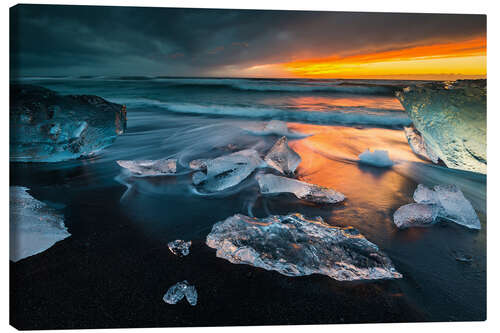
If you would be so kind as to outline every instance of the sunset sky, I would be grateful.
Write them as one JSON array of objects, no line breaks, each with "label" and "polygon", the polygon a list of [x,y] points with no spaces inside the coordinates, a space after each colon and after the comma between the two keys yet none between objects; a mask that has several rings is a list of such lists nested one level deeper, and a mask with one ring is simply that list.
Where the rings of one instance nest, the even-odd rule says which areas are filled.
[{"label": "sunset sky", "polygon": [[11,67],[13,75],[128,75],[212,77],[257,77],[433,79],[479,78],[486,76],[486,17],[482,15],[449,15],[370,13],[227,10],[214,10],[154,8],[52,6],[23,5],[11,8]]}]

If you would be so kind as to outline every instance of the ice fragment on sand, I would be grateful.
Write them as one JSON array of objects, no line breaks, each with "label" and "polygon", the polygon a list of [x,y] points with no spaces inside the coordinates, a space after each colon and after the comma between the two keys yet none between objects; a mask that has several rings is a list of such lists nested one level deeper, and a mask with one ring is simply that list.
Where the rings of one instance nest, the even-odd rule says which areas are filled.
[{"label": "ice fragment on sand", "polygon": [[466,227],[473,229],[480,229],[481,227],[479,219],[474,209],[469,201],[464,196],[461,190],[455,185],[436,185],[432,190],[421,184],[419,184],[414,194],[414,200],[419,203],[435,204],[440,207],[438,216]]},{"label": "ice fragment on sand", "polygon": [[320,217],[310,220],[299,214],[292,214],[285,216],[271,216],[264,218],[252,218],[241,214],[237,214],[215,224],[206,240],[208,246],[217,250],[217,257],[223,258],[234,264],[246,264],[269,270],[274,270],[284,275],[291,276],[302,276],[316,273],[326,275],[337,280],[364,280],[402,278],[401,274],[396,271],[389,258],[379,250],[377,246],[366,239],[356,229],[335,227],[326,224]]},{"label": "ice fragment on sand", "polygon": [[267,164],[281,173],[287,175],[292,175],[297,167],[301,161],[301,157],[293,150],[288,146],[287,138],[284,136],[277,141],[267,154],[264,159]]},{"label": "ice fragment on sand", "polygon": [[269,174],[259,175],[256,178],[260,188],[260,192],[264,194],[293,193],[297,198],[318,203],[335,203],[343,201],[345,197],[343,194],[332,189],[327,188],[293,179]]},{"label": "ice fragment on sand", "polygon": [[189,250],[192,243],[191,241],[175,240],[168,243],[169,250],[174,254],[178,256],[186,256],[189,254],[190,250]]},{"label": "ice fragment on sand", "polygon": [[247,149],[226,155],[210,160],[206,160],[206,174],[201,171],[197,172],[193,175],[193,183],[206,191],[213,192],[221,191],[238,184],[248,177],[256,168],[262,167],[266,164],[260,157],[257,151],[253,149]]},{"label": "ice fragment on sand", "polygon": [[360,162],[366,164],[378,167],[390,167],[394,165],[394,162],[390,159],[387,151],[383,150],[375,150],[372,152],[368,149],[362,153],[358,156]]},{"label": "ice fragment on sand", "polygon": [[413,152],[418,156],[427,160],[431,161],[436,164],[438,163],[439,159],[438,155],[433,152],[429,146],[428,146],[423,138],[413,126],[404,127],[404,131],[407,138],[409,144]]},{"label": "ice fragment on sand", "polygon": [[197,302],[198,295],[195,287],[191,285],[185,280],[177,283],[169,288],[167,292],[163,297],[163,302],[170,304],[175,304],[181,300],[185,297],[190,305],[195,306]]},{"label": "ice fragment on sand", "polygon": [[436,221],[439,210],[439,208],[437,205],[429,204],[411,203],[401,206],[394,214],[394,222],[398,228],[402,229],[410,227],[424,227],[433,225]]},{"label": "ice fragment on sand", "polygon": [[129,170],[133,175],[138,176],[159,176],[175,174],[177,167],[177,163],[176,159],[162,159],[158,160],[118,160],[117,162],[121,167]]},{"label": "ice fragment on sand", "polygon": [[27,193],[27,187],[11,186],[10,189],[10,260],[16,262],[22,259],[44,251],[60,240],[67,238],[70,234],[65,227],[63,215],[58,212],[44,203],[37,200]]}]

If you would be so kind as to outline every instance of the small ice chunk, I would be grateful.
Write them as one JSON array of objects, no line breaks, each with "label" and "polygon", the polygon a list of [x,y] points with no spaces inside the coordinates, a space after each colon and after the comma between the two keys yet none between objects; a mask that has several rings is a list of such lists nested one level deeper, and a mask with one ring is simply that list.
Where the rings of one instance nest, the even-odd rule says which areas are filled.
[{"label": "small ice chunk", "polygon": [[10,186],[10,260],[16,262],[22,259],[36,254],[45,251],[57,242],[70,236],[64,224],[64,216],[42,202],[37,200],[27,193],[28,187]]},{"label": "small ice chunk", "polygon": [[419,184],[414,194],[414,200],[419,203],[435,204],[440,207],[439,213],[439,217],[449,220],[466,227],[473,229],[480,229],[481,225],[478,217],[470,202],[465,198],[461,190],[455,185],[436,185],[433,190],[432,190],[421,184]]},{"label": "small ice chunk", "polygon": [[123,168],[127,169],[135,176],[158,176],[171,175],[176,173],[177,165],[177,159],[161,159],[159,160],[118,160],[117,163]]},{"label": "small ice chunk", "polygon": [[198,159],[191,161],[189,164],[190,169],[195,170],[205,170],[207,166],[206,164],[208,160],[209,159]]},{"label": "small ice chunk", "polygon": [[395,212],[393,217],[395,225],[399,228],[402,229],[410,227],[425,227],[433,225],[436,221],[439,212],[439,208],[437,205],[429,204],[414,203],[410,203],[402,206]]},{"label": "small ice chunk", "polygon": [[404,131],[407,138],[409,144],[413,152],[418,156],[424,159],[431,161],[436,164],[437,164],[439,160],[439,156],[433,152],[429,146],[427,145],[425,141],[421,135],[413,126],[408,127],[404,127]]},{"label": "small ice chunk", "polygon": [[206,191],[213,192],[221,191],[234,186],[240,183],[250,175],[256,168],[263,167],[265,164],[260,157],[257,151],[253,149],[247,149],[206,161],[206,176],[202,171],[196,172],[193,176],[193,183],[199,186]]},{"label": "small ice chunk", "polygon": [[192,243],[191,241],[177,240],[175,240],[168,243],[169,250],[175,255],[180,256],[186,256],[189,254],[190,250],[189,250]]},{"label": "small ice chunk", "polygon": [[297,167],[301,161],[301,157],[293,150],[288,146],[287,138],[284,136],[277,141],[267,154],[264,159],[267,164],[281,173],[287,175],[292,175]]},{"label": "small ice chunk", "polygon": [[198,295],[195,287],[191,285],[185,280],[177,283],[169,288],[167,292],[163,297],[163,302],[170,304],[175,304],[181,300],[182,300],[185,296],[190,305],[195,306],[197,302]]},{"label": "small ice chunk", "polygon": [[271,120],[265,125],[263,129],[255,130],[249,130],[252,134],[257,135],[265,136],[266,135],[274,135],[285,136],[288,138],[305,138],[311,135],[298,132],[291,131],[289,130],[286,122],[279,120]]},{"label": "small ice chunk", "polygon": [[261,193],[265,194],[288,193],[293,193],[297,198],[318,203],[335,203],[343,201],[345,197],[343,194],[332,189],[304,182],[297,180],[270,174],[256,176],[260,189]]},{"label": "small ice chunk", "polygon": [[253,218],[241,214],[237,214],[215,224],[206,240],[208,246],[215,249],[217,257],[223,258],[234,264],[246,264],[269,270],[273,270],[287,276],[303,276],[317,273],[342,281],[385,279],[402,278],[401,274],[397,272],[389,258],[355,229],[350,227],[344,228],[331,226],[327,224],[319,217],[310,220],[299,214],[292,214],[284,216],[269,216],[265,218]]},{"label": "small ice chunk", "polygon": [[391,167],[395,164],[394,163],[389,157],[388,152],[384,150],[375,150],[372,152],[368,149],[362,153],[358,156],[359,160],[359,162],[370,165],[378,167]]}]

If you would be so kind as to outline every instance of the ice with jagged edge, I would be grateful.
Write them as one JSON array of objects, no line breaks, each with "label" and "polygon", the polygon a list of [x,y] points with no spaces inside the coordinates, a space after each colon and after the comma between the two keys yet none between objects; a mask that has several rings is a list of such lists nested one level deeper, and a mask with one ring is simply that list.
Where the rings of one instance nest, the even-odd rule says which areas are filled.
[{"label": "ice with jagged edge", "polygon": [[375,150],[372,152],[368,149],[362,153],[358,156],[359,160],[361,163],[378,167],[391,167],[395,164],[394,163],[390,158],[387,151],[383,150]]},{"label": "ice with jagged edge", "polygon": [[413,126],[408,127],[404,127],[404,131],[409,144],[413,152],[418,156],[426,160],[432,161],[433,163],[438,164],[439,158],[426,143],[423,138]]},{"label": "ice with jagged edge", "polygon": [[117,164],[124,168],[128,170],[135,176],[144,177],[153,176],[157,176],[172,175],[176,173],[177,167],[177,159],[161,159],[159,160],[118,160]]},{"label": "ice with jagged edge", "polygon": [[44,203],[37,200],[27,193],[28,187],[12,186],[10,188],[10,260],[16,262],[22,259],[44,251],[51,247],[57,242],[66,238],[71,235],[67,230],[64,224],[64,216]]},{"label": "ice with jagged edge", "polygon": [[308,183],[294,179],[268,174],[264,174],[262,175],[257,175],[256,177],[262,194],[293,193],[296,197],[300,199],[317,203],[324,203],[331,204],[343,201],[345,197],[343,194],[332,189]]},{"label": "ice with jagged edge", "polygon": [[286,122],[279,120],[271,120],[261,129],[250,129],[248,130],[251,134],[263,136],[270,135],[286,136],[288,138],[298,139],[303,138],[310,136],[310,134],[306,134],[289,130]]},{"label": "ice with jagged edge", "polygon": [[287,276],[301,276],[313,274],[322,274],[341,281],[385,279],[402,278],[401,274],[397,272],[389,258],[355,229],[349,227],[345,228],[329,226],[319,217],[312,219],[307,219],[299,214],[292,214],[284,216],[269,216],[265,218],[253,218],[241,214],[237,214],[215,224],[206,239],[206,244],[210,247],[216,249],[217,257],[223,258],[234,264],[246,264],[269,270],[273,270]]},{"label": "ice with jagged edge", "polygon": [[247,178],[256,168],[264,167],[266,164],[261,158],[258,152],[254,149],[246,149],[231,154],[218,157],[217,158],[205,161],[206,169],[205,171],[198,171],[194,173],[192,177],[193,183],[208,192],[218,192],[237,185]]},{"label": "ice with jagged edge", "polygon": [[438,214],[440,210],[438,205],[431,204],[412,203],[401,206],[395,213],[393,217],[394,223],[398,228],[403,229],[411,227],[424,227],[431,226],[436,223]]},{"label": "ice with jagged edge", "polygon": [[163,302],[170,304],[176,304],[185,297],[188,302],[191,306],[195,306],[197,304],[198,296],[197,292],[195,287],[191,285],[185,280],[177,283],[175,285],[171,286],[163,297]]},{"label": "ice with jagged edge", "polygon": [[168,247],[171,252],[175,255],[180,256],[185,256],[189,255],[192,242],[190,241],[179,240],[175,240],[168,243]]},{"label": "ice with jagged edge", "polygon": [[474,209],[469,201],[464,196],[461,190],[455,185],[437,185],[432,189],[429,188],[419,183],[413,197],[416,203],[436,205],[439,207],[438,216],[445,219],[466,227],[473,229],[480,229],[481,227],[480,221]]},{"label": "ice with jagged edge", "polygon": [[477,172],[485,174],[487,169],[486,138],[486,80],[459,80],[454,82],[434,83],[422,84],[408,87],[396,94],[407,112],[415,127],[419,132],[430,149],[449,167],[464,170]]},{"label": "ice with jagged edge", "polygon": [[277,140],[277,141],[269,151],[264,159],[268,166],[275,169],[281,173],[285,175],[293,175],[297,167],[301,161],[301,157],[293,150],[288,146],[287,138],[284,136]]}]

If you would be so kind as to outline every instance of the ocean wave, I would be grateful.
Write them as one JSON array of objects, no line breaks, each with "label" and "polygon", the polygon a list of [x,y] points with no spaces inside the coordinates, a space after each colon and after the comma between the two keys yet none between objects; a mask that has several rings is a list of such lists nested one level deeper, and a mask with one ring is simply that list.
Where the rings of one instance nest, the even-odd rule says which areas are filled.
[{"label": "ocean wave", "polygon": [[408,126],[411,122],[405,112],[379,110],[378,112],[367,112],[357,110],[331,111],[312,111],[259,107],[219,105],[206,105],[187,103],[178,103],[164,102],[148,99],[129,99],[117,101],[125,104],[129,107],[154,107],[164,109],[170,112],[189,114],[194,114],[212,116],[235,117],[258,119],[267,120],[272,119],[320,124],[373,125],[373,126],[394,127]]}]

